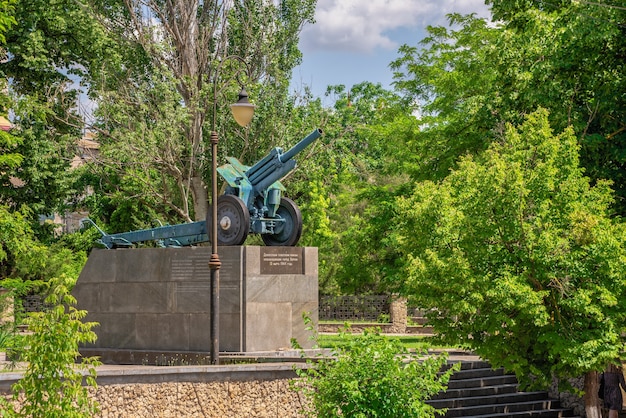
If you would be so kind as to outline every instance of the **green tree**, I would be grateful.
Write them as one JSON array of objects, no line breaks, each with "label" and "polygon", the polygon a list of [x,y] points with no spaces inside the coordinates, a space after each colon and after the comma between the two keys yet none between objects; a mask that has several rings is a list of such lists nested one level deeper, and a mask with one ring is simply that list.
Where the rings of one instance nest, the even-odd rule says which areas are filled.
[{"label": "green tree", "polygon": [[[405,161],[402,155],[408,141],[412,140],[419,130],[417,119],[411,114],[412,106],[394,93],[371,83],[361,83],[346,91],[345,86],[332,86],[328,91],[338,96],[332,112],[325,120],[325,129],[330,141],[321,153],[322,157],[311,161],[318,164],[325,179],[323,191],[331,198],[327,217],[336,236],[331,249],[324,254],[327,269],[320,273],[321,291],[329,293],[388,293],[396,290],[401,268],[397,252],[389,240],[395,206],[395,196],[406,192],[409,178],[405,173]],[[312,170],[307,167],[301,170],[309,176]]]},{"label": "green tree", "polygon": [[73,82],[101,44],[93,30],[97,28],[84,12],[72,1],[57,0],[49,1],[15,1],[10,16],[20,24],[11,26],[6,32],[6,55],[0,66],[0,72],[6,84],[8,94],[2,103],[1,114],[11,111],[14,128],[11,133],[22,138],[14,151],[24,156],[22,165],[0,172],[0,187],[1,203],[16,209],[25,204],[32,208],[33,224],[37,224],[37,216],[61,212],[73,192],[71,186],[70,163],[76,154],[76,145],[82,133],[78,108],[78,85]]},{"label": "green tree", "polygon": [[328,418],[340,416],[365,418],[366,417],[396,418],[405,417],[434,417],[437,410],[424,402],[446,388],[451,375],[458,367],[452,367],[440,373],[447,360],[447,355],[429,356],[422,361],[409,354],[404,346],[397,340],[391,340],[377,333],[367,331],[360,336],[348,338],[345,345],[334,349],[336,358],[323,359],[315,363],[313,367],[299,371],[299,375],[304,378],[304,385],[297,388],[311,400],[312,410],[305,411],[310,416]]},{"label": "green tree", "polygon": [[20,263],[19,258],[22,254],[26,254],[32,246],[34,240],[32,230],[26,216],[19,212],[12,212],[5,206],[0,206],[0,277],[9,277],[14,273],[16,264]]},{"label": "green tree", "polygon": [[[252,162],[278,142],[284,145],[293,132],[285,132],[285,120],[293,107],[286,94],[291,71],[301,58],[297,45],[300,27],[313,19],[315,0],[284,1],[277,3],[258,0],[239,2],[198,2],[183,0],[171,2],[154,2],[130,1],[122,3],[101,0],[83,3],[119,41],[118,58],[99,67],[91,67],[92,92],[98,104],[98,128],[102,142],[102,157],[95,169],[114,178],[100,191],[113,195],[119,191],[128,199],[133,199],[163,215],[168,220],[202,220],[207,214],[207,185],[210,179],[210,131],[216,130],[220,139],[220,155],[232,155]],[[242,85],[246,86],[257,107],[255,119],[249,129],[238,128],[230,118],[227,105],[233,102]],[[123,46],[128,46],[134,55],[124,53]]]},{"label": "green tree", "polygon": [[623,52],[626,47],[626,10],[622,1],[592,2],[578,2],[568,1],[546,2],[537,1],[509,2],[495,0],[489,2],[495,18],[505,19],[507,30],[516,34],[513,46],[523,47],[527,39],[537,46],[529,53],[519,53],[506,58],[516,60],[526,57],[527,63],[522,74],[524,91],[519,97],[531,104],[550,108],[554,127],[560,129],[567,123],[572,125],[581,145],[581,163],[592,180],[611,179],[617,195],[615,207],[618,214],[623,216],[626,212],[626,191],[624,172],[626,157],[623,151],[626,146],[626,101],[620,93],[626,86],[626,75],[623,69],[625,59]]},{"label": "green tree", "polygon": [[[415,118],[405,113],[412,108],[397,95],[378,84],[363,82],[348,89],[343,85],[329,86],[326,94],[336,99],[331,109],[323,107],[319,98],[315,99],[305,94],[295,102],[292,116],[287,122],[290,126],[287,130],[308,133],[312,126],[323,128],[324,135],[297,157],[298,168],[284,180],[288,195],[301,206],[304,222],[301,244],[318,247],[320,256],[320,290],[325,293],[355,292],[364,293],[386,291],[381,273],[390,267],[391,256],[380,257],[381,246],[374,235],[368,236],[368,231],[389,226],[383,219],[377,217],[375,202],[367,199],[376,194],[370,188],[380,188],[394,190],[405,181],[406,177],[396,177],[401,168],[396,157],[397,149],[403,147],[403,142],[416,126]],[[369,264],[360,263],[365,259]]]},{"label": "green tree", "polygon": [[[3,192],[7,204],[31,204],[36,214],[48,213],[68,202],[68,194],[80,195],[88,181],[99,197],[87,201],[94,213],[104,213],[105,219],[119,218],[144,224],[155,218],[171,221],[204,219],[207,211],[208,152],[209,130],[218,129],[220,136],[220,155],[248,156],[253,158],[293,134],[285,131],[283,122],[291,113],[294,105],[287,95],[291,69],[302,59],[297,47],[299,30],[313,18],[315,0],[283,1],[279,3],[260,1],[232,2],[154,2],[103,0],[86,1],[62,0],[17,2],[14,16],[20,23],[7,32],[8,58],[2,65],[3,74],[9,79],[16,125],[24,139],[25,164],[19,172],[3,171],[2,175],[19,178],[32,193],[8,187]],[[75,185],[67,170],[84,125],[78,102],[81,87],[97,105],[90,127],[99,133],[102,154],[98,164]],[[238,129],[228,117],[227,103],[233,102],[242,84],[246,84],[252,97],[257,97],[257,117],[251,129]],[[123,206],[134,214],[110,213]]]},{"label": "green tree", "polygon": [[552,134],[546,110],[530,114],[518,130],[509,125],[500,140],[492,143],[483,155],[463,158],[449,176],[440,182],[419,182],[410,196],[400,199],[397,219],[396,245],[406,260],[407,292],[414,297],[419,306],[430,311],[429,320],[442,340],[470,348],[493,364],[514,372],[523,385],[547,388],[553,377],[564,378],[585,375],[588,415],[597,412],[595,373],[618,358],[624,347],[626,289],[625,282],[626,232],[624,225],[611,220],[609,207],[614,198],[608,182],[604,181],[591,186],[579,164],[577,141],[570,128],[559,135]]},{"label": "green tree", "polygon": [[74,364],[79,355],[78,348],[80,344],[95,342],[96,336],[92,329],[96,324],[81,322],[87,312],[78,310],[74,306],[76,301],[69,293],[66,287],[67,278],[62,276],[53,281],[50,296],[45,301],[53,307],[43,312],[32,313],[25,321],[31,333],[18,339],[16,350],[21,355],[20,359],[28,364],[24,376],[11,387],[16,401],[23,392],[24,398],[16,407],[0,397],[0,405],[4,403],[3,416],[12,417],[55,418],[91,418],[98,410],[98,405],[89,395],[88,387],[82,385],[84,374],[88,386],[96,387],[96,366],[100,363],[94,358],[81,358],[80,363]]},{"label": "green tree", "polygon": [[[40,285],[52,278],[60,275],[77,278],[86,260],[87,248],[73,248],[62,240],[56,243],[46,244],[41,243],[37,238],[30,222],[32,215],[31,211],[25,207],[20,211],[13,211],[5,206],[0,206],[0,277],[14,279],[24,282],[32,282]],[[75,238],[82,234],[77,233]],[[70,236],[64,239],[69,240]]]},{"label": "green tree", "polygon": [[[20,143],[20,138],[15,136],[8,132],[0,129],[0,168],[4,171],[12,170],[20,165],[23,160],[23,156],[17,152],[17,148]],[[15,0],[5,0],[0,3],[0,55],[4,60],[6,55],[5,44],[6,41],[5,34],[8,29],[16,23],[14,15],[13,17]],[[10,97],[5,92],[7,85],[7,79],[0,79],[0,115],[6,116],[11,105]]]},{"label": "green tree", "polygon": [[23,156],[19,153],[15,151],[20,141],[20,137],[16,137],[9,133],[4,131],[0,130],[0,167],[7,169],[13,169],[20,166],[23,160]]},{"label": "green tree", "polygon": [[626,138],[626,105],[622,94],[626,81],[623,69],[624,60],[626,11],[621,7],[590,2],[546,2],[529,0],[512,2],[491,1],[494,18],[499,19],[496,27],[472,16],[450,15],[450,22],[456,28],[430,27],[429,34],[418,47],[404,45],[400,50],[400,57],[392,63],[396,79],[396,87],[421,105],[422,132],[409,145],[410,174],[417,179],[442,179],[463,154],[482,152],[492,141],[497,140],[505,123],[518,124],[538,107],[549,109],[551,125],[559,131],[570,125],[581,144],[581,161],[592,181],[611,179],[617,194],[615,205],[618,214],[626,213],[624,185],[624,142]]}]

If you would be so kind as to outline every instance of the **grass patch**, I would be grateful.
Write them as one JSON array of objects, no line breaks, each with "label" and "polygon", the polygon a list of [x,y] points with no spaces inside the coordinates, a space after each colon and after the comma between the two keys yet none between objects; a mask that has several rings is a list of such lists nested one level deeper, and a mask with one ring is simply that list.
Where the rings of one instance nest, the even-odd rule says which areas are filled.
[{"label": "grass patch", "polygon": [[353,324],[379,324],[390,323],[388,322],[380,322],[373,320],[368,321],[366,320],[348,320],[350,321],[342,320],[322,320],[324,321],[319,321],[320,324],[329,324],[333,325],[340,324],[338,325]]},{"label": "grass patch", "polygon": [[[405,347],[410,350],[423,350],[431,348],[450,348],[448,347],[443,347],[434,345],[430,336],[406,336],[388,336],[387,338],[391,340],[397,340]],[[321,334],[317,336],[317,343],[320,348],[344,348],[350,345],[350,341],[361,334],[347,334]]]}]

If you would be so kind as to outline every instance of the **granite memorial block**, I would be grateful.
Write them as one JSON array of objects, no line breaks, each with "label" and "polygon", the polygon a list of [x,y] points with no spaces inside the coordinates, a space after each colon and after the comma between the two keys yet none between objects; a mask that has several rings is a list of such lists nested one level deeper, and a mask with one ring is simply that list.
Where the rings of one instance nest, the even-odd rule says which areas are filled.
[{"label": "granite memorial block", "polygon": [[[98,339],[89,349],[106,349],[134,351],[148,350],[174,352],[210,352],[211,304],[210,272],[208,265],[211,254],[210,247],[171,248],[96,249],[92,251],[73,291],[78,308],[89,312],[85,320],[100,323],[95,329]],[[220,351],[241,353],[278,350],[289,348],[294,337],[305,349],[313,345],[303,319],[304,312],[317,324],[318,296],[318,261],[317,248],[303,247],[219,246],[219,253],[222,264],[220,271]]]}]

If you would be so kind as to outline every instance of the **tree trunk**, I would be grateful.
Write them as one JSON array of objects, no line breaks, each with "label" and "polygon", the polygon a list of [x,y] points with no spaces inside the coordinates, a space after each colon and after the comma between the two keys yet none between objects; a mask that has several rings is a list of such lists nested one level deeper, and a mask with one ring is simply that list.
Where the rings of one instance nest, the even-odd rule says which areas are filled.
[{"label": "tree trunk", "polygon": [[597,371],[590,371],[585,374],[584,383],[584,394],[585,412],[587,418],[602,418],[600,406],[600,400],[598,396],[599,384],[599,376]]},{"label": "tree trunk", "polygon": [[203,181],[201,176],[195,176],[191,178],[191,190],[193,202],[194,210],[194,220],[197,221],[205,220],[209,209],[208,200],[208,194],[207,189]]},{"label": "tree trunk", "polygon": [[203,118],[200,111],[194,112],[190,127],[187,135],[188,139],[188,143],[191,149],[189,164],[191,168],[189,183],[190,190],[193,203],[194,216],[193,217],[195,221],[200,221],[206,219],[208,208],[208,194],[207,187],[203,179],[203,175],[202,170],[211,170],[211,165],[207,164],[201,165],[199,158],[204,153],[204,149],[202,141],[203,134],[203,130],[202,126]]}]

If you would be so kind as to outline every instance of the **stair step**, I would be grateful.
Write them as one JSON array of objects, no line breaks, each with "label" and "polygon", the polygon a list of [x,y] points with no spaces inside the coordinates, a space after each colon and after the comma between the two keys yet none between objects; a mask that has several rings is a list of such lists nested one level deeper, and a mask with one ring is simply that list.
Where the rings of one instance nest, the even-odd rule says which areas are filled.
[{"label": "stair step", "polygon": [[431,399],[439,399],[462,398],[478,396],[492,396],[505,394],[516,393],[518,390],[518,383],[510,383],[501,385],[485,387],[466,388],[452,389],[448,388],[448,390],[440,393]]},{"label": "stair step", "polygon": [[517,378],[513,375],[503,375],[497,376],[489,376],[476,378],[462,379],[463,380],[455,379],[451,379],[448,384],[449,389],[472,388],[487,387],[492,386],[496,386],[508,384],[513,384],[517,383]]},{"label": "stair step", "polygon": [[[551,418],[568,417],[575,418],[573,411],[562,407],[559,400],[549,398],[547,391],[527,392],[518,392],[519,386],[516,376],[505,373],[503,368],[493,369],[489,363],[484,361],[469,361],[461,363],[460,371],[455,371],[451,377],[446,391],[438,394],[426,403],[438,409],[448,409],[444,416],[449,418],[462,417],[478,417],[482,418],[497,417],[524,417]],[[448,362],[447,368],[455,363]]]},{"label": "stair step", "polygon": [[489,367],[484,367],[482,368],[477,368],[463,369],[454,373],[451,378],[451,380],[459,380],[484,377],[502,376],[507,375],[503,368],[493,369]]},{"label": "stair step", "polygon": [[512,417],[522,417],[545,418],[582,418],[579,416],[568,415],[571,413],[571,410],[565,409],[559,409],[557,410],[529,411],[519,412],[509,412],[492,414],[482,415],[468,415],[464,417],[469,418],[489,418]]},{"label": "stair step", "polygon": [[[491,369],[490,363],[485,361],[461,361],[461,371],[473,369]],[[447,369],[453,365],[454,365],[460,362],[449,359],[447,363],[444,367],[444,369]]]},{"label": "stair step", "polygon": [[534,401],[502,404],[479,405],[470,407],[454,408],[447,409],[446,417],[455,417],[478,416],[491,414],[535,411],[556,410],[562,409],[559,401],[548,399]]},{"label": "stair step", "polygon": [[481,405],[504,404],[523,402],[537,401],[549,399],[545,391],[541,391],[539,392],[518,392],[493,396],[474,396],[468,397],[447,399],[429,400],[428,403],[438,409],[445,408],[457,408]]}]

